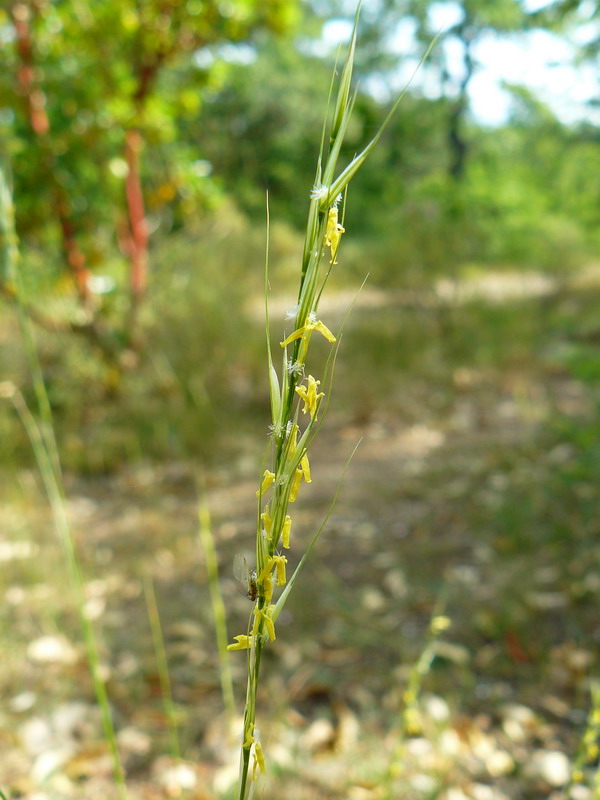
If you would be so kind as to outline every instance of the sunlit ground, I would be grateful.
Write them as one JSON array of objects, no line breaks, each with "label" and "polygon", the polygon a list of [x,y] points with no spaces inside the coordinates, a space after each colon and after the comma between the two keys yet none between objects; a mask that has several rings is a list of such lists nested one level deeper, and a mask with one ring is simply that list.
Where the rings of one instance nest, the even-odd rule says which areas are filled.
[{"label": "sunlit ground", "polygon": [[[596,271],[589,270],[560,285],[539,276],[480,278],[454,285],[447,282],[420,294],[365,292],[344,333],[329,415],[312,456],[313,482],[299,499],[293,537],[306,543],[327,509],[349,453],[362,437],[328,526],[279,623],[277,640],[266,652],[258,720],[267,760],[265,795],[307,800],[359,800],[591,798],[592,765],[581,764],[580,786],[567,791],[589,711],[589,685],[599,638],[597,382],[599,378]],[[210,799],[231,797],[236,776],[239,720],[228,720],[224,712],[205,567],[197,530],[197,460],[146,461],[104,476],[67,478],[68,509],[85,573],[88,608],[101,641],[108,686],[132,798],[184,797]],[[0,693],[5,698],[0,715],[0,785],[16,798],[112,798],[112,778],[63,559],[35,468],[23,466],[5,475],[2,487],[2,577]],[[233,555],[240,550],[251,558],[256,481],[268,422],[256,409],[236,440],[235,454],[204,471],[231,637],[246,628],[250,605],[232,576]],[[153,579],[163,624],[183,762],[173,759],[142,582]],[[445,614],[452,623],[431,642],[431,660],[423,672],[417,703],[406,716],[405,687],[425,645],[431,617]],[[242,707],[245,667],[244,653],[231,653],[238,709]],[[260,337],[260,325],[251,302],[246,314]],[[347,304],[327,311],[332,324]]]}]

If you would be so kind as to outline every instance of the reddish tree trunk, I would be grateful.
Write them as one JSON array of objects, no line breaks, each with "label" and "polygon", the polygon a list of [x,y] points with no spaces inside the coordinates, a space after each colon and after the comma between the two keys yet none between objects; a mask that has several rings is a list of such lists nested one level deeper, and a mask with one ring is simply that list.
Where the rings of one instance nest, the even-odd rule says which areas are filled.
[{"label": "reddish tree trunk", "polygon": [[54,159],[48,141],[50,130],[49,119],[45,109],[46,99],[44,92],[35,85],[35,67],[33,45],[30,26],[31,9],[24,1],[12,4],[11,11],[16,37],[16,46],[20,61],[17,77],[18,90],[26,102],[30,126],[40,142],[54,197],[54,206],[62,235],[63,252],[68,266],[73,275],[82,303],[86,304],[90,301],[89,280],[89,272],[86,267],[86,259],[77,242],[68,199],[64,191],[57,182],[54,172]]},{"label": "reddish tree trunk", "polygon": [[137,303],[142,298],[146,291],[148,282],[148,228],[145,215],[143,196],[140,173],[140,153],[142,145],[142,138],[138,130],[130,130],[126,132],[125,143],[125,151],[128,170],[126,181],[126,195],[130,229],[129,250],[131,262],[130,285],[133,303]]}]

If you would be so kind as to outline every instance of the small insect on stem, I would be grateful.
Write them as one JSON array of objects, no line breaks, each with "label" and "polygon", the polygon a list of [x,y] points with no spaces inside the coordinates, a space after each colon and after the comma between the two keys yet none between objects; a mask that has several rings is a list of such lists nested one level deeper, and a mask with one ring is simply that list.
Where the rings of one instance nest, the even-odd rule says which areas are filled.
[{"label": "small insect on stem", "polygon": [[251,571],[248,566],[246,559],[241,553],[237,553],[234,558],[233,571],[234,576],[244,588],[247,596],[252,602],[256,601],[258,595],[257,576],[256,571]]}]

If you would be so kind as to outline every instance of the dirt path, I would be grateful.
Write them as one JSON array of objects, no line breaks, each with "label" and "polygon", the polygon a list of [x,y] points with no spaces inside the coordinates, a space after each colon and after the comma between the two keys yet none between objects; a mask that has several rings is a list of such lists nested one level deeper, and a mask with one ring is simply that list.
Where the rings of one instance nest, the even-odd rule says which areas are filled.
[{"label": "dirt path", "polygon": [[[361,435],[364,439],[349,472],[332,519],[281,621],[279,638],[265,660],[264,729],[274,773],[271,786],[296,800],[339,797],[378,800],[387,780],[399,800],[435,796],[445,800],[567,797],[563,790],[585,718],[587,676],[594,658],[598,585],[585,534],[592,533],[594,513],[577,483],[569,483],[570,468],[578,465],[577,447],[568,436],[548,433],[548,421],[558,408],[586,409],[585,390],[568,376],[513,360],[508,368],[481,369],[458,363],[449,372],[450,390],[415,377],[413,386],[397,385],[394,397],[363,414],[349,407],[331,416],[312,456],[314,480],[295,509],[294,542],[306,542],[327,507],[348,454]],[[176,796],[176,784],[189,786],[191,798],[216,798],[235,778],[235,745],[226,737],[204,562],[198,539],[194,464],[136,467],[111,478],[69,482],[68,507],[87,579],[88,609],[100,634],[115,714],[134,799]],[[0,785],[35,799],[112,797],[110,774],[61,556],[35,476],[24,471],[2,506],[0,556],[4,569],[0,690],[6,700],[0,714]],[[236,586],[231,569],[235,551],[251,552],[258,441],[240,441],[239,457],[207,475],[207,488],[231,633],[244,631],[250,604]],[[169,758],[166,725],[142,585],[143,576],[152,576],[159,600],[186,763],[178,769]],[[410,738],[400,738],[407,678],[425,645],[430,618],[441,601],[452,626],[441,634],[423,683]],[[514,284],[492,278],[469,287],[438,288],[439,297],[468,301],[479,292],[507,303],[544,297],[556,287],[537,278]],[[369,313],[391,298],[367,291],[358,313]],[[394,779],[387,772],[394,753],[401,756],[404,772]],[[233,660],[238,691],[243,683],[243,659]],[[291,566],[301,549],[291,551]]]}]

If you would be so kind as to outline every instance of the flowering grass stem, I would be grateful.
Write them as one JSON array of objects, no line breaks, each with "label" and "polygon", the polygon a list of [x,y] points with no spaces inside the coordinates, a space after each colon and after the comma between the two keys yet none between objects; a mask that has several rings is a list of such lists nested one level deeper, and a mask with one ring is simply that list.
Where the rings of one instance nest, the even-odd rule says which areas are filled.
[{"label": "flowering grass stem", "polygon": [[[289,508],[297,499],[304,485],[312,482],[309,451],[322,423],[328,403],[340,332],[336,335],[318,313],[320,298],[332,270],[338,263],[338,256],[345,228],[337,210],[350,182],[376,144],[395,111],[404,93],[397,99],[376,135],[361,153],[338,173],[338,163],[355,100],[351,88],[360,6],[359,2],[351,39],[339,80],[331,117],[329,111],[336,84],[332,82],[313,187],[310,196],[296,307],[288,314],[292,330],[285,330],[279,343],[282,351],[282,369],[276,369],[271,336],[269,309],[269,213],[267,201],[267,241],[265,267],[266,346],[271,413],[270,440],[257,491],[255,593],[251,622],[247,632],[236,636],[228,650],[245,650],[247,657],[247,683],[237,800],[248,800],[253,780],[265,771],[265,760],[256,723],[257,696],[263,648],[276,639],[275,625],[293,586],[333,509],[339,489],[323,522],[304,551],[299,563],[289,581],[286,574],[287,552],[298,538]],[[323,380],[309,363],[310,344],[316,334],[334,347],[330,351]],[[273,602],[275,592],[280,594]]]}]

